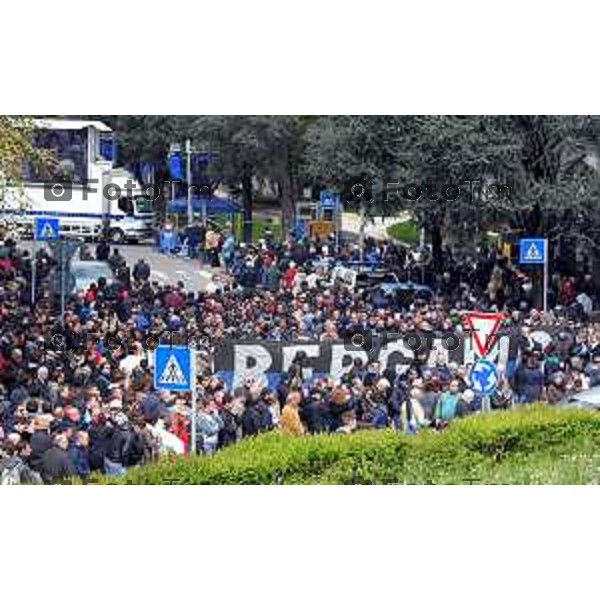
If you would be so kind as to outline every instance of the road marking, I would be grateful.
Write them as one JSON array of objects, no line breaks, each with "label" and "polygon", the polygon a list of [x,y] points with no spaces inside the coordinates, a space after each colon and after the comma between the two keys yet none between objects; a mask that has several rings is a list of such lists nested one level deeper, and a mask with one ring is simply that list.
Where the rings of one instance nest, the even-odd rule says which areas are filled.
[{"label": "road marking", "polygon": [[175,275],[178,275],[183,281],[187,283],[188,282],[191,280],[191,276],[187,273],[186,272],[181,270],[177,270],[176,272],[175,270]]},{"label": "road marking", "polygon": [[163,272],[161,271],[153,270],[152,272],[152,276],[156,277],[163,280],[169,280],[169,276]]}]

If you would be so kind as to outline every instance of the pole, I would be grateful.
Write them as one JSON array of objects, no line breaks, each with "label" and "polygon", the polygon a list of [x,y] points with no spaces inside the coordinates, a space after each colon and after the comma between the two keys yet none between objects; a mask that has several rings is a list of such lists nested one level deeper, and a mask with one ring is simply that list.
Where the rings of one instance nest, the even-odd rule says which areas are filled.
[{"label": "pole", "polygon": [[65,272],[64,249],[64,245],[62,240],[63,239],[59,240],[60,250],[61,272],[61,323],[64,327],[65,319]]},{"label": "pole", "polygon": [[190,435],[191,443],[190,454],[197,454],[197,433],[196,429],[197,423],[197,383],[195,370],[196,362],[196,353],[195,349],[190,349],[192,362],[191,371],[192,378],[191,403],[191,417],[190,421],[191,427],[191,437]]},{"label": "pole", "polygon": [[425,264],[424,260],[425,256],[425,228],[421,226],[420,235],[420,239],[419,243],[420,249],[419,256],[421,264],[421,284],[424,285],[425,283]]},{"label": "pole", "polygon": [[340,247],[340,235],[342,212],[341,207],[341,203],[340,199],[337,195],[335,198],[336,203],[335,216],[336,234],[335,247],[336,255],[339,255]]},{"label": "pole", "polygon": [[481,411],[482,413],[486,413],[491,411],[491,400],[489,395],[484,395],[482,398]]},{"label": "pole", "polygon": [[364,261],[364,249],[365,237],[366,215],[366,210],[363,202],[361,202],[360,209],[359,237],[359,244],[360,258],[361,262]]},{"label": "pole", "polygon": [[548,309],[548,239],[544,239],[544,254],[543,277],[543,310],[545,314]]},{"label": "pole", "polygon": [[188,226],[191,226],[193,221],[192,193],[191,178],[191,140],[187,139],[185,144],[186,158],[186,170],[187,192],[187,208]]},{"label": "pole", "polygon": [[32,312],[35,305],[35,301],[36,295],[35,297],[36,274],[36,250],[37,244],[34,238],[33,246],[32,269],[31,293],[31,298]]},{"label": "pole", "polygon": [[207,220],[207,199],[205,196],[202,201],[202,221],[204,228],[206,228]]}]

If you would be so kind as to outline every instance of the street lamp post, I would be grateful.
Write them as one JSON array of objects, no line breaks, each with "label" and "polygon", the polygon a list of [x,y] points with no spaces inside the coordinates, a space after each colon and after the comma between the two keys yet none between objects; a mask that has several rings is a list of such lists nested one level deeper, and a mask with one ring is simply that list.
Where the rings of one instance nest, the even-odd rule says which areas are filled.
[{"label": "street lamp post", "polygon": [[193,222],[192,189],[191,180],[191,154],[192,156],[191,140],[187,139],[185,143],[186,161],[186,169],[187,191],[187,208],[188,226],[191,226]]}]

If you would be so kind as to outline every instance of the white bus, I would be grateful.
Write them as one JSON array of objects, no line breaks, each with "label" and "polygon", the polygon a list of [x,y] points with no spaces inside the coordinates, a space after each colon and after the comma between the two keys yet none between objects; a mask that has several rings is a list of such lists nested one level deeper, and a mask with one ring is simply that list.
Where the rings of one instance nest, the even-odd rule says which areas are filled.
[{"label": "white bus", "polygon": [[[47,216],[59,217],[61,230],[65,235],[91,239],[98,238],[104,229],[108,231],[111,241],[119,243],[129,240],[139,241],[152,236],[154,231],[153,189],[142,190],[140,185],[127,171],[113,168],[112,157],[104,158],[102,151],[107,143],[112,143],[112,131],[107,125],[99,121],[91,121],[60,119],[34,119],[33,143],[36,147],[45,150],[50,159],[39,166],[28,164],[25,169],[22,186],[6,188],[1,204],[0,217],[4,221],[10,221],[27,233],[31,234],[34,217]],[[129,179],[132,183],[128,193],[125,187]]]}]

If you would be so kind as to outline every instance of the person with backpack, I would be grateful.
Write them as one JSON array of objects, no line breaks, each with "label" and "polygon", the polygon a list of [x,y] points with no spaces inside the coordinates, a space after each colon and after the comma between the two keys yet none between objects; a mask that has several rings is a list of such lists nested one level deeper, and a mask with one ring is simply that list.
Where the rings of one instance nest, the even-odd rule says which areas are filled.
[{"label": "person with backpack", "polygon": [[27,464],[25,460],[30,451],[29,445],[14,433],[15,437],[7,439],[0,452],[0,485],[42,485],[43,481],[40,475],[31,469]]}]

